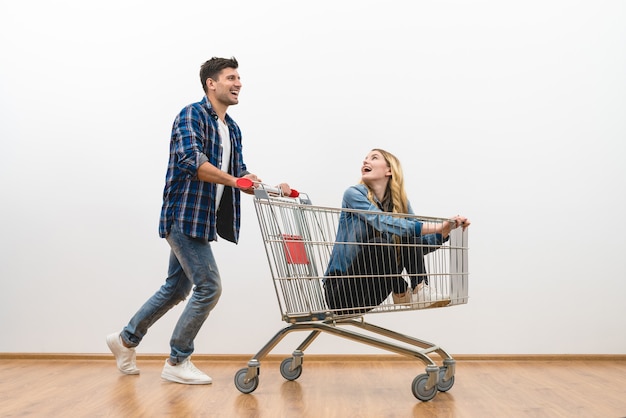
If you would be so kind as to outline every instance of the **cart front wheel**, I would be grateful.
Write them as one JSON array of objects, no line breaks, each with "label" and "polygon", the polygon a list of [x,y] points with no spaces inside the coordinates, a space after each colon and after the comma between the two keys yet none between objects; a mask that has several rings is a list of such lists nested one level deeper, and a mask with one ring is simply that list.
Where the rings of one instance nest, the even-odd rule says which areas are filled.
[{"label": "cart front wheel", "polygon": [[428,382],[429,376],[428,374],[420,374],[413,380],[412,385],[412,391],[414,396],[421,401],[429,401],[433,399],[437,393],[438,389],[436,385],[426,391],[425,387],[427,382]]},{"label": "cart front wheel", "polygon": [[302,372],[302,366],[298,366],[296,369],[290,370],[293,362],[293,358],[286,358],[281,362],[280,369],[281,375],[287,380],[293,381],[299,378]]},{"label": "cart front wheel", "polygon": [[453,376],[447,381],[443,380],[445,375],[447,371],[447,367],[441,367],[439,373],[439,377],[438,381],[437,388],[440,392],[446,392],[451,389],[454,384],[455,380],[454,376]]},{"label": "cart front wheel", "polygon": [[245,379],[249,368],[243,368],[238,371],[235,375],[234,381],[235,385],[239,391],[245,394],[248,394],[254,391],[258,387],[259,381],[258,375],[253,378],[248,382],[246,384]]}]

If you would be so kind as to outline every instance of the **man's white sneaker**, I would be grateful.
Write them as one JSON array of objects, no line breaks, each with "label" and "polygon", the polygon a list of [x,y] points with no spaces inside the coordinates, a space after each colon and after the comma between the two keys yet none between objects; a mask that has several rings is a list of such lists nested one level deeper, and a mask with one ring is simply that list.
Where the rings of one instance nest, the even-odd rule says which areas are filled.
[{"label": "man's white sneaker", "polygon": [[120,333],[114,333],[106,336],[106,341],[109,348],[115,357],[118,368],[122,373],[132,375],[139,374],[140,370],[136,366],[136,352],[134,348],[125,347],[122,343]]},{"label": "man's white sneaker", "polygon": [[183,362],[175,366],[173,366],[166,360],[161,376],[164,379],[173,382],[184,384],[211,384],[213,379],[195,367],[189,358],[186,358]]},{"label": "man's white sneaker", "polygon": [[416,286],[411,295],[411,299],[412,303],[415,307],[420,308],[443,307],[449,305],[451,301],[449,297],[446,297],[435,289],[431,289],[428,285],[426,285],[422,282]]}]

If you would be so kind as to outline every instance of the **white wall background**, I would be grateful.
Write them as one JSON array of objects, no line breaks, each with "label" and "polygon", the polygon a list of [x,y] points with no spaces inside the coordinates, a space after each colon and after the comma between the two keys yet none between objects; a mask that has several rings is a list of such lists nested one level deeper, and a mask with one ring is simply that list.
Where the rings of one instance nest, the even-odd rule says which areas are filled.
[{"label": "white wall background", "polygon": [[[0,1],[0,133],[1,145],[0,352],[105,353],[105,335],[122,327],[145,300],[161,285],[167,269],[168,245],[156,234],[173,116],[185,105],[202,97],[198,65],[212,56],[237,57],[244,86],[239,105],[229,110],[243,130],[247,166],[270,184],[286,180],[319,204],[338,206],[344,189],[358,181],[362,157],[373,147],[384,147],[403,159],[410,199],[419,214],[438,216],[465,214],[473,221],[470,233],[471,299],[468,305],[445,309],[373,316],[371,322],[435,342],[453,353],[626,353],[626,274],[624,269],[626,194],[626,24],[625,1],[327,1],[124,1],[93,2],[77,1]],[[195,341],[197,353],[254,353],[285,324],[281,321],[252,203],[248,197],[243,204],[242,239],[238,246],[221,241],[214,245],[224,284],[224,295]],[[183,305],[156,323],[140,348],[140,353],[167,353],[170,333]],[[369,353],[377,350],[322,335],[308,353]],[[289,353],[305,335],[290,335],[275,351]]]}]

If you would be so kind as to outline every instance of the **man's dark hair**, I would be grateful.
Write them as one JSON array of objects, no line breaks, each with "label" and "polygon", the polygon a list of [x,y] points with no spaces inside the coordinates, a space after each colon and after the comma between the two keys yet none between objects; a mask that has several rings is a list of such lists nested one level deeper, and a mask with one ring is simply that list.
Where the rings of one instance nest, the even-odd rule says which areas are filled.
[{"label": "man's dark hair", "polygon": [[227,68],[231,68],[238,69],[238,63],[234,56],[229,59],[225,58],[212,57],[211,59],[202,64],[200,71],[200,77],[203,89],[207,93],[206,80],[209,78],[216,80],[219,74],[223,69]]}]

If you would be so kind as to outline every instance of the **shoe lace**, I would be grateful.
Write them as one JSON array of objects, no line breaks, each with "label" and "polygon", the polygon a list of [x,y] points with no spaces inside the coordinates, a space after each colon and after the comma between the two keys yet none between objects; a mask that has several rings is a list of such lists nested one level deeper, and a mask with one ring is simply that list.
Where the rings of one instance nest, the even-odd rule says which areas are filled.
[{"label": "shoe lace", "polygon": [[428,285],[424,285],[419,288],[415,294],[415,296],[418,301],[422,301],[430,299],[431,293],[431,291]]},{"label": "shoe lace", "polygon": [[197,368],[191,361],[190,359],[187,359],[183,365],[183,367],[190,372],[196,375],[204,375],[204,373]]}]

